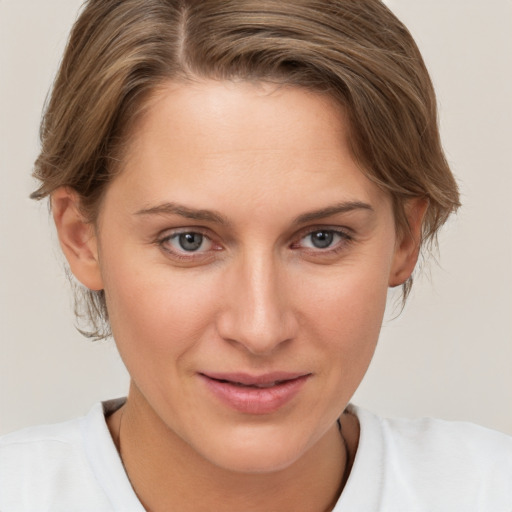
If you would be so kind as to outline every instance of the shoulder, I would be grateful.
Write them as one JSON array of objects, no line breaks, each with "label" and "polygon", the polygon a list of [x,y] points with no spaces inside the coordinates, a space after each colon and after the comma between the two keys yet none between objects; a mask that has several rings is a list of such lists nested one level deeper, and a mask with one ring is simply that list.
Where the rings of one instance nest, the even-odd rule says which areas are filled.
[{"label": "shoulder", "polygon": [[88,447],[89,442],[98,445],[113,443],[109,440],[104,417],[102,404],[97,404],[86,417],[62,423],[28,428],[0,437],[0,510],[7,512],[59,510],[93,510],[102,511],[111,510],[108,499],[101,486]]},{"label": "shoulder", "polygon": [[512,508],[512,437],[470,423],[446,421],[428,418],[414,420],[381,418],[363,409],[351,406],[350,412],[357,416],[361,428],[359,445],[349,484],[360,490],[371,477],[375,483],[376,489],[372,498],[374,510],[419,509],[442,511],[460,510],[471,511],[488,510],[510,512]]},{"label": "shoulder", "polygon": [[47,425],[27,428],[4,436],[0,438],[0,484],[20,476],[25,478],[31,474],[40,474],[41,470],[49,471],[56,470],[65,463],[69,466],[72,462],[76,463],[84,458],[81,435],[81,420],[77,419],[68,422],[52,425]]},{"label": "shoulder", "polygon": [[512,480],[512,437],[471,423],[450,421],[428,418],[414,420],[396,419],[380,419],[384,442],[390,452],[404,463],[415,464],[420,463],[423,467],[435,470],[439,474],[453,477],[453,471],[457,470],[466,480],[475,478],[481,485],[497,486],[501,480],[500,476],[506,476],[506,481],[502,481],[503,486],[509,488]]},{"label": "shoulder", "polygon": [[449,421],[427,417],[415,419],[393,418],[383,418],[358,408],[354,408],[365,423],[377,423],[386,435],[398,442],[407,443],[412,440],[415,447],[420,447],[427,445],[443,443],[448,443],[454,448],[461,446],[477,452],[484,448],[498,445],[512,446],[512,438],[506,434],[471,423],[460,421]]}]

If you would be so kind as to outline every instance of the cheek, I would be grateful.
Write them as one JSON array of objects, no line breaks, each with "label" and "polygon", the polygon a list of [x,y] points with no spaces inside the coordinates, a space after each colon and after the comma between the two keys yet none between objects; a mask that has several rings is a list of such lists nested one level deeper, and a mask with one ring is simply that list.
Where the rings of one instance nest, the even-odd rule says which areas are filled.
[{"label": "cheek", "polygon": [[308,337],[318,342],[325,354],[330,358],[331,364],[325,367],[331,372],[333,387],[341,383],[350,396],[359,384],[372,358],[379,335],[386,304],[387,292],[387,277],[385,265],[373,263],[368,265],[345,266],[325,280],[314,279],[305,281],[301,294],[303,303],[304,329],[309,329]]},{"label": "cheek", "polygon": [[107,306],[113,334],[122,356],[134,353],[139,357],[143,354],[154,361],[167,360],[170,353],[177,357],[193,346],[211,322],[215,314],[215,283],[212,276],[202,275],[191,276],[185,272],[174,272],[165,264],[152,265],[120,258],[117,263],[104,268],[104,277]]},{"label": "cheek", "polygon": [[311,316],[323,319],[322,324],[323,328],[330,329],[335,333],[345,333],[349,339],[364,336],[365,332],[379,331],[386,303],[387,291],[387,275],[384,269],[380,269],[376,266],[357,267],[354,265],[345,267],[325,278],[320,280],[314,278],[304,282],[302,296]]}]

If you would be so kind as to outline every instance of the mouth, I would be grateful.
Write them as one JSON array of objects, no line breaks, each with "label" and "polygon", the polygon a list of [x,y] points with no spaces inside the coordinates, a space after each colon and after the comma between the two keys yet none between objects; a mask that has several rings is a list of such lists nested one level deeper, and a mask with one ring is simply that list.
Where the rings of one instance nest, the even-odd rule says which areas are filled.
[{"label": "mouth", "polygon": [[201,373],[199,375],[216,398],[229,407],[243,413],[250,414],[269,414],[280,409],[290,402],[301,390],[312,375],[308,373],[295,373],[276,372],[258,376],[240,373],[233,374]]},{"label": "mouth", "polygon": [[271,388],[275,386],[281,385],[289,381],[287,380],[283,380],[273,381],[265,383],[259,384],[246,384],[239,382],[235,382],[226,380],[222,380],[214,379],[221,383],[230,384],[236,386],[248,388],[255,388],[262,389]]},{"label": "mouth", "polygon": [[255,376],[243,373],[232,373],[228,374],[218,373],[204,373],[203,375],[206,377],[223,382],[244,386],[267,387],[299,378],[310,374],[304,373],[276,372]]}]

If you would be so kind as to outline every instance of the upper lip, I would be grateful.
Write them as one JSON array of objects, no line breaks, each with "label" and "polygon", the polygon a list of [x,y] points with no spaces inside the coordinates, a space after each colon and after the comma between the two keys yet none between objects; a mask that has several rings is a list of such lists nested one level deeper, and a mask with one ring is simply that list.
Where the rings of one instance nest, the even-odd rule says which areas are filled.
[{"label": "upper lip", "polygon": [[246,385],[247,386],[258,386],[269,385],[280,382],[292,380],[310,375],[310,373],[276,371],[258,375],[254,375],[247,373],[240,372],[230,373],[208,372],[202,372],[201,375],[214,380],[223,381]]}]

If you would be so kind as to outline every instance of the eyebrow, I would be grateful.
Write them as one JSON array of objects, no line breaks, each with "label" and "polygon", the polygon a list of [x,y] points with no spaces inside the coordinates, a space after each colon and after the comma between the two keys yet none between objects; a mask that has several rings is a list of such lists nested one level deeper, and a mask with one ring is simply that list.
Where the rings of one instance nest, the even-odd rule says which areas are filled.
[{"label": "eyebrow", "polygon": [[[134,214],[139,216],[146,215],[177,215],[189,219],[217,223],[226,226],[230,224],[228,220],[220,214],[212,210],[190,208],[176,203],[166,202],[155,206],[142,209]],[[347,201],[302,214],[296,217],[293,222],[295,224],[302,224],[339,214],[347,213],[359,210],[364,210],[374,212],[373,207],[369,204],[359,201]]]},{"label": "eyebrow", "polygon": [[195,209],[171,202],[167,202],[156,206],[142,209],[136,212],[135,215],[178,215],[188,219],[212,222],[224,225],[228,225],[230,223],[224,217],[215,211],[202,209]]},{"label": "eyebrow", "polygon": [[299,215],[294,221],[295,224],[301,224],[329,217],[337,214],[341,214],[359,210],[364,210],[374,212],[373,207],[369,204],[359,201],[346,201],[348,202],[343,202],[317,210]]}]

